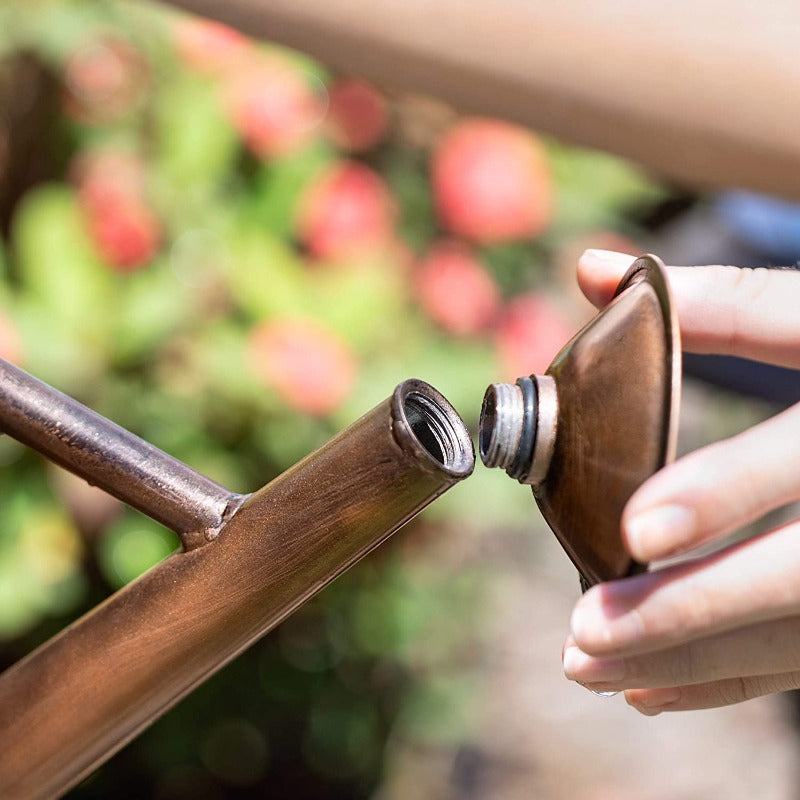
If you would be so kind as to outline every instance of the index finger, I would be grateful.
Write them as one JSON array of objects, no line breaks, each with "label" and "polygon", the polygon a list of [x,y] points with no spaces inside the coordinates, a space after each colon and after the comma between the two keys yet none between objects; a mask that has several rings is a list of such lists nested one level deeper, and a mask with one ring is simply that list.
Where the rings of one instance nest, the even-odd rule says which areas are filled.
[{"label": "index finger", "polygon": [[[800,272],[793,270],[757,269],[715,265],[692,267],[668,267],[667,271],[680,326],[683,348],[690,352],[735,355],[790,367],[800,367]],[[626,254],[600,250],[586,250],[578,261],[578,281],[584,293],[596,306],[601,307],[610,301],[621,278],[635,258]]]}]

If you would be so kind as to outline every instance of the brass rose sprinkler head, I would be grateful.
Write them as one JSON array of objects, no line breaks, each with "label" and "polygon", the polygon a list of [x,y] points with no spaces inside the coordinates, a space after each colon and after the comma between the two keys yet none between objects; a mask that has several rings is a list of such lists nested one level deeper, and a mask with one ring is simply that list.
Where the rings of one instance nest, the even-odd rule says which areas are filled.
[{"label": "brass rose sprinkler head", "polygon": [[621,512],[631,495],[645,480],[675,457],[681,376],[680,335],[663,264],[656,256],[646,255],[636,260],[619,284],[613,300],[566,344],[543,375],[522,376],[515,384],[495,383],[486,390],[481,413],[479,439],[481,460],[489,467],[500,467],[519,482],[530,485],[543,516],[579,572],[584,590],[595,583],[640,572],[647,566],[633,561],[623,546],[620,529]]}]

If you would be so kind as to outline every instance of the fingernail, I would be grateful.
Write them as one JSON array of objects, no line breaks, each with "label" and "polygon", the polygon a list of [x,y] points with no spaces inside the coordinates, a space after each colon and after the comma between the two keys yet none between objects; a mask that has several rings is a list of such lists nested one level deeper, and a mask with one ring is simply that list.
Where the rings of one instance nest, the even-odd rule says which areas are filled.
[{"label": "fingernail", "polygon": [[633,607],[625,600],[625,596],[614,598],[609,587],[604,585],[604,594],[589,592],[580,599],[573,611],[570,623],[571,632],[581,650],[596,648],[602,650],[626,645],[638,639],[644,632],[643,621],[635,606]]},{"label": "fingernail", "polygon": [[691,542],[696,529],[696,514],[694,510],[677,504],[668,504],[645,510],[633,516],[625,522],[625,533],[631,553],[637,559],[645,561],[669,555]]},{"label": "fingernail", "polygon": [[604,682],[614,682],[623,680],[626,672],[624,659],[595,658],[584,653],[576,646],[565,648],[562,661],[565,676],[569,679],[585,684]]},{"label": "fingernail", "polygon": [[598,249],[588,249],[584,251],[583,256],[589,257],[603,263],[612,264],[630,264],[636,259],[628,254],[613,251]]}]

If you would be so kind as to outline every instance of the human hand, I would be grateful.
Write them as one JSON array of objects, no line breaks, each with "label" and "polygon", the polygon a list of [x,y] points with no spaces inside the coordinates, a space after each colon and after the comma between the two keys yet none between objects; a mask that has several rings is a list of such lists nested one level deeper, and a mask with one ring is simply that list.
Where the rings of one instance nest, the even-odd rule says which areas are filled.
[{"label": "human hand", "polygon": [[[565,675],[596,691],[624,690],[629,703],[646,714],[721,706],[771,693],[800,687],[800,519],[705,557],[593,587],[576,603],[563,656]],[[688,552],[718,539],[769,511],[800,498],[800,404],[734,437],[701,449],[669,465],[645,482],[628,502],[622,517],[622,540],[633,558],[645,563]],[[685,350],[702,353],[734,354],[791,367],[800,367],[800,272],[710,266],[667,268]],[[586,296],[599,308],[607,303],[633,258],[619,253],[588,250],[579,261],[578,280]]]}]

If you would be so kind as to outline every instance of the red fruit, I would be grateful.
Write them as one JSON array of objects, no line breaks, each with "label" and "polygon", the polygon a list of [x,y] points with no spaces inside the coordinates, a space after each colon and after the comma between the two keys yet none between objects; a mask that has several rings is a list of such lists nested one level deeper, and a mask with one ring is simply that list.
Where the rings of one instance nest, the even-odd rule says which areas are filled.
[{"label": "red fruit", "polygon": [[20,337],[14,324],[10,318],[0,309],[0,358],[13,363],[19,363],[22,358],[22,346]]},{"label": "red fruit", "polygon": [[300,412],[323,417],[338,408],[352,390],[356,375],[356,359],[345,344],[329,331],[309,321],[284,319],[264,322],[252,331],[250,341],[250,362],[255,374],[275,389],[287,405]]},{"label": "red fruit", "polygon": [[433,156],[432,177],[436,208],[441,224],[450,232],[481,243],[499,242],[535,236],[541,233],[551,221],[553,202],[553,187],[545,152],[540,142],[527,130],[503,121],[488,119],[469,119],[458,124],[441,139]]},{"label": "red fruit", "polygon": [[115,119],[129,111],[144,98],[149,84],[150,74],[149,66],[143,55],[127,40],[112,35],[88,42],[76,50],[68,59],[65,66],[65,80],[67,91],[65,102],[67,111],[81,123],[100,124]]},{"label": "red fruit", "polygon": [[545,295],[532,292],[518,296],[511,301],[503,312],[496,333],[496,345],[503,372],[511,379],[536,372],[541,373],[549,366],[553,359],[575,332],[573,327]]},{"label": "red fruit", "polygon": [[126,151],[108,149],[87,152],[80,155],[70,169],[78,187],[78,196],[91,235],[102,257],[112,266],[120,271],[134,270],[149,262],[157,252],[161,237],[161,227],[159,221],[144,201],[145,167],[136,155]]},{"label": "red fruit", "polygon": [[324,117],[328,98],[312,91],[310,79],[283,59],[265,57],[255,64],[251,64],[230,79],[225,89],[226,103],[231,119],[246,145],[255,156],[264,159],[288,155],[305,146]]},{"label": "red fruit", "polygon": [[153,213],[141,202],[132,200],[122,203],[111,203],[101,208],[94,208],[88,212],[88,221],[90,232],[103,258],[119,271],[132,271],[148,263],[157,252],[161,234],[159,222]]},{"label": "red fruit", "polygon": [[387,244],[392,236],[395,213],[395,206],[388,188],[380,176],[365,165],[354,162],[343,162],[324,173],[309,186],[301,202],[297,227],[298,237],[312,255],[321,258],[348,258],[378,249]]},{"label": "red fruit", "polygon": [[389,120],[387,105],[383,97],[371,84],[359,79],[347,79],[338,82],[330,89],[330,104],[328,112],[328,129],[330,137],[339,147],[354,152],[363,152],[373,147],[383,139],[388,128]]},{"label": "red fruit", "polygon": [[494,319],[499,306],[500,296],[498,288],[493,278],[474,254],[465,246],[456,242],[442,242],[432,248],[424,258],[415,276],[415,289],[420,304],[427,314],[445,330],[457,336],[469,336],[486,328]]},{"label": "red fruit", "polygon": [[86,152],[79,155],[69,170],[78,187],[81,204],[89,211],[102,210],[110,205],[116,205],[139,199],[144,195],[145,168],[140,159],[133,153],[122,150],[107,149]]},{"label": "red fruit", "polygon": [[186,66],[199,72],[213,74],[225,71],[249,54],[251,43],[250,39],[234,29],[221,23],[203,18],[187,16],[176,21],[173,30],[174,41],[178,57]]}]

